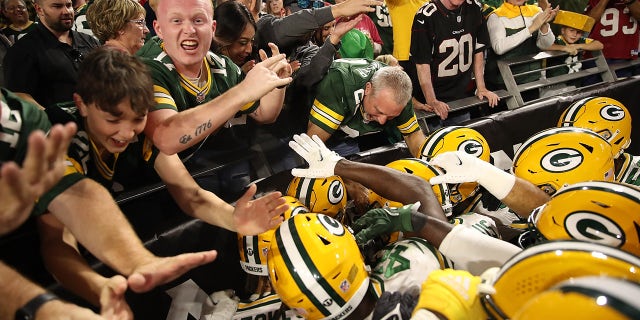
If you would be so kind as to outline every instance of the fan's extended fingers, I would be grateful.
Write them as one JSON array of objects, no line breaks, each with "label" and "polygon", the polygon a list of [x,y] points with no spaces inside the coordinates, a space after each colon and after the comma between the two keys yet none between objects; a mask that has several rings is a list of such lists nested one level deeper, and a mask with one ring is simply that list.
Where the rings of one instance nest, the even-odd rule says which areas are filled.
[{"label": "fan's extended fingers", "polygon": [[272,72],[276,73],[277,74],[286,69],[290,68],[290,66],[286,59],[282,59],[282,60],[275,64],[270,68]]},{"label": "fan's extended fingers", "polygon": [[25,176],[29,184],[35,183],[39,179],[49,170],[50,163],[46,156],[47,148],[45,134],[41,131],[34,131],[29,137],[28,150],[23,165],[23,169],[25,173]]},{"label": "fan's extended fingers", "polygon": [[272,55],[278,55],[280,53],[279,50],[278,46],[273,43],[269,42],[268,45],[270,48],[272,52]]},{"label": "fan's extended fingers", "polygon": [[[260,64],[261,64],[266,68],[270,69],[275,65],[282,61],[286,61],[286,57],[284,54],[280,54],[272,56],[273,57],[266,58],[266,53],[264,53],[264,50],[262,50],[264,54],[266,59],[263,60]],[[262,58],[262,53],[261,56]]]}]

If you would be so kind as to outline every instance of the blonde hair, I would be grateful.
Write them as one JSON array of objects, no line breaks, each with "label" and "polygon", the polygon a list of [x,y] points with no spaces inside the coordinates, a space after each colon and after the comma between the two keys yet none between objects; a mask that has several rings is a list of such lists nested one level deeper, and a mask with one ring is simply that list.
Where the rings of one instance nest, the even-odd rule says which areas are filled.
[{"label": "blonde hair", "polygon": [[87,20],[94,35],[103,43],[108,40],[117,38],[118,32],[124,30],[129,20],[137,19],[141,16],[145,17],[146,11],[136,0],[97,0],[87,7]]}]

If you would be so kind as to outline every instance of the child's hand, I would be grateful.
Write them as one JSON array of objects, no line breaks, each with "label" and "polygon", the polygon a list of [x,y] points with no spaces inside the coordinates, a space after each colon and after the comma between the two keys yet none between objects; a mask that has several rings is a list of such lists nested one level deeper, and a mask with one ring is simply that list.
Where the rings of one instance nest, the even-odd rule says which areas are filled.
[{"label": "child's hand", "polygon": [[567,52],[570,55],[576,55],[578,51],[579,48],[575,45],[573,44],[569,44],[565,46],[564,45],[563,51]]}]

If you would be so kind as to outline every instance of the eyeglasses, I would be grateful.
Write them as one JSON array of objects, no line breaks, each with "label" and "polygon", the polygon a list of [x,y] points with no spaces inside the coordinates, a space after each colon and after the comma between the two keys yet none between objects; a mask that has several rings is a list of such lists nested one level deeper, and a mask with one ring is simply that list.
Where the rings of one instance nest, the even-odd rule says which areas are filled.
[{"label": "eyeglasses", "polygon": [[146,27],[146,20],[144,19],[133,19],[131,20],[127,20],[127,22],[135,23],[137,25],[142,28]]},{"label": "eyeglasses", "polygon": [[9,11],[25,11],[27,8],[24,6],[17,6],[15,7],[7,7],[6,10]]}]

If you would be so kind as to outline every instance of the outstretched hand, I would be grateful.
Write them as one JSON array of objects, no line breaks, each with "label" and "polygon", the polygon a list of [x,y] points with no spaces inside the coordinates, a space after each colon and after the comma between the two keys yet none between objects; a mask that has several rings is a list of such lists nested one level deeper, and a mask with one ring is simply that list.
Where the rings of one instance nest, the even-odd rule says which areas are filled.
[{"label": "outstretched hand", "polygon": [[362,15],[355,18],[348,20],[341,20],[336,23],[330,35],[332,43],[337,44],[341,40],[344,35],[355,27],[362,19]]},{"label": "outstretched hand", "polygon": [[375,0],[348,0],[332,6],[332,13],[334,18],[344,17],[348,17],[356,15],[362,13],[374,12],[376,6],[381,6],[385,3],[383,1]]},{"label": "outstretched hand", "polygon": [[494,166],[490,163],[474,156],[461,151],[445,152],[433,158],[429,164],[443,168],[447,173],[430,178],[430,184],[477,182],[493,195],[500,200],[504,199],[511,191],[516,181],[516,177]]},{"label": "outstretched hand", "polygon": [[21,168],[15,162],[9,162],[1,165],[0,172],[0,212],[0,234],[6,233],[23,223],[28,217],[37,199],[57,183],[63,175],[65,170],[65,158],[69,144],[77,129],[75,124],[71,123],[64,125],[54,125],[47,136],[41,131],[35,131],[30,134],[28,141],[28,149]]},{"label": "outstretched hand", "polygon": [[359,218],[352,224],[352,228],[355,234],[356,242],[362,246],[368,242],[382,235],[386,235],[396,231],[407,232],[413,232],[414,230],[412,223],[412,215],[417,213],[420,206],[420,202],[416,202],[399,208],[380,208],[372,209]]},{"label": "outstretched hand", "polygon": [[[293,71],[291,66],[286,59],[284,61],[280,61],[276,64],[271,67],[271,71],[272,69],[281,79],[285,79],[292,76]],[[280,55],[279,47],[273,43],[269,42],[268,45],[272,51],[271,57]],[[268,60],[265,50],[259,50],[259,54],[262,61]]]},{"label": "outstretched hand", "polygon": [[292,80],[291,76],[282,77],[279,75],[283,75],[290,71],[290,67],[284,54],[278,54],[268,58],[266,58],[266,55],[263,50],[260,55],[265,58],[262,62],[258,63],[247,73],[245,79],[239,84],[244,88],[243,92],[248,95],[248,98],[254,101],[259,99],[276,88],[288,85]]},{"label": "outstretched hand", "polygon": [[245,193],[236,203],[233,215],[235,227],[237,232],[243,235],[256,235],[277,227],[283,220],[283,213],[287,210],[288,206],[285,200],[280,192],[273,192],[252,201],[258,187],[253,183]]},{"label": "outstretched hand", "polygon": [[437,166],[445,170],[446,173],[432,177],[429,181],[432,185],[444,183],[454,184],[468,182],[478,182],[485,173],[484,165],[488,164],[488,163],[476,157],[460,151],[450,151],[438,155],[429,162],[432,165]]},{"label": "outstretched hand", "polygon": [[344,159],[336,153],[327,148],[322,140],[318,136],[314,135],[312,138],[303,133],[302,135],[293,135],[293,141],[289,141],[289,146],[309,164],[309,168],[305,169],[296,168],[291,171],[292,175],[297,177],[322,178],[333,176],[335,167],[338,161]]},{"label": "outstretched hand", "polygon": [[199,266],[212,262],[217,256],[217,250],[212,250],[200,252],[180,254],[180,255],[169,257],[156,257],[144,264],[137,267],[127,279],[129,287],[133,291],[139,293],[147,292],[160,285],[165,284],[176,279],[192,269]]}]

